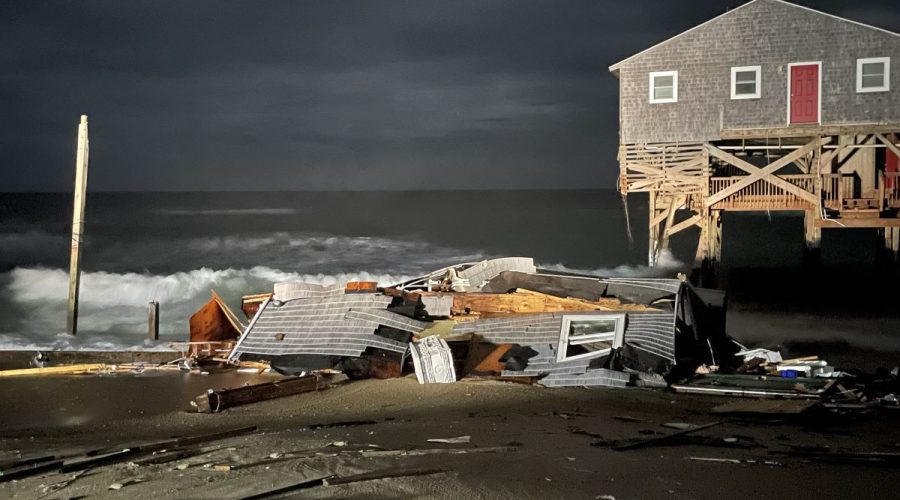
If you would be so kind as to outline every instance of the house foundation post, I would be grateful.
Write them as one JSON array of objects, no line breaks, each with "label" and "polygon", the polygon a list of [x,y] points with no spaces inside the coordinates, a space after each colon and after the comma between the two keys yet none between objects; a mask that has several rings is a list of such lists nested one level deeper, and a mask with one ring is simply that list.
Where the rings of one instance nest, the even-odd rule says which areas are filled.
[{"label": "house foundation post", "polygon": [[715,287],[718,280],[719,265],[721,261],[722,238],[723,232],[721,214],[721,210],[711,210],[702,215],[702,219],[699,224],[701,230],[695,262],[695,282],[704,287]]},{"label": "house foundation post", "polygon": [[803,265],[806,270],[812,272],[817,272],[821,263],[821,236],[822,238],[821,228],[816,226],[816,222],[818,219],[818,214],[816,210],[806,210],[804,218],[805,243]]},{"label": "house foundation post", "polygon": [[658,192],[652,191],[649,194],[649,227],[648,250],[648,266],[651,268],[655,267],[657,260],[660,234],[659,229],[659,225],[657,219],[657,214]]}]

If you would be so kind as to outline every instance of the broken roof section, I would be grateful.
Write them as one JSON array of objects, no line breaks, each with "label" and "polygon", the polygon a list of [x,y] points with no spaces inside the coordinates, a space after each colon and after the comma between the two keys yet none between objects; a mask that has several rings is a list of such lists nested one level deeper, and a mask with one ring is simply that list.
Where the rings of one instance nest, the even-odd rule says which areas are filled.
[{"label": "broken roof section", "polygon": [[283,286],[278,290],[290,297],[298,297],[283,301],[274,298],[263,304],[229,358],[234,359],[245,353],[267,355],[311,354],[329,356],[345,356],[358,357],[369,347],[400,353],[406,352],[408,343],[376,335],[379,328],[384,326],[412,333],[420,332],[427,324],[386,310],[394,298],[378,293],[345,293],[344,287],[323,287],[307,284],[292,284],[288,292]]}]

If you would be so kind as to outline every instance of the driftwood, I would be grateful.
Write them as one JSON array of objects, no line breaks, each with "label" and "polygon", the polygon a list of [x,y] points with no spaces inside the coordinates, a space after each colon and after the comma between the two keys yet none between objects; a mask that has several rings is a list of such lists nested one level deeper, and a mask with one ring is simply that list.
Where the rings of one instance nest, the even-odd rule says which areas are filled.
[{"label": "driftwood", "polygon": [[302,377],[290,377],[271,382],[230,389],[212,390],[195,398],[194,405],[200,413],[216,413],[227,408],[272,399],[318,390],[318,379],[314,374]]},{"label": "driftwood", "polygon": [[648,439],[626,444],[613,447],[613,450],[621,451],[647,447],[654,446],[664,443],[672,439],[717,426],[723,423],[719,421],[694,427],[663,436],[655,437]]},{"label": "driftwood", "polygon": [[39,459],[26,459],[18,462],[18,468],[4,469],[0,475],[0,482],[32,476],[51,471],[70,472],[87,469],[92,467],[122,462],[132,458],[165,449],[189,446],[211,441],[233,437],[255,431],[255,425],[208,434],[176,438],[130,446],[121,446],[91,451],[77,455],[42,461],[48,457],[43,457]]}]

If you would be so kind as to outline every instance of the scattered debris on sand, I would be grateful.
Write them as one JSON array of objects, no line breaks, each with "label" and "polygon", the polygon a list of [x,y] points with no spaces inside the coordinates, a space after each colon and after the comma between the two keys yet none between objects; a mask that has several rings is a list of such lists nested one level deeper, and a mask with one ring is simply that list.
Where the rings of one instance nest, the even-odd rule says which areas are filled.
[{"label": "scattered debris on sand", "polygon": [[[816,356],[784,359],[778,350],[745,347],[726,334],[726,297],[723,291],[694,287],[682,275],[675,279],[604,278],[538,270],[530,258],[510,257],[449,266],[393,286],[380,287],[374,282],[350,282],[343,284],[276,283],[272,292],[244,295],[241,308],[250,322],[245,325],[213,290],[211,299],[190,318],[190,341],[170,344],[184,355],[167,363],[93,364],[50,366],[52,357],[41,356],[41,368],[0,371],[0,376],[140,373],[145,370],[181,370],[193,373],[236,369],[243,372],[283,377],[241,387],[211,388],[191,402],[198,412],[215,413],[231,407],[327,388],[335,379],[396,378],[414,373],[420,384],[453,383],[462,379],[503,381],[553,387],[649,387],[689,393],[754,399],[720,405],[712,413],[745,416],[794,416],[817,411],[863,414],[878,410],[897,411],[900,388],[896,371],[872,376],[838,370]],[[655,436],[649,443],[669,440],[673,436]],[[687,434],[701,429],[690,427],[679,432]]]}]

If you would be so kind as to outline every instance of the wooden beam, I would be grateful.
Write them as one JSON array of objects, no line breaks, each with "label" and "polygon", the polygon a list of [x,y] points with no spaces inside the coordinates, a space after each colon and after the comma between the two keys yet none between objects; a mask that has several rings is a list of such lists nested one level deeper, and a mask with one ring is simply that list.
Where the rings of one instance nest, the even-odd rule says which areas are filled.
[{"label": "wooden beam", "polygon": [[881,142],[897,156],[900,157],[900,149],[891,141],[884,135],[879,133],[874,136]]},{"label": "wooden beam", "polygon": [[801,138],[821,136],[852,135],[859,135],[875,133],[892,133],[900,131],[900,123],[892,124],[865,124],[830,126],[796,126],[772,128],[725,129],[719,134],[722,140],[735,139],[788,138]]},{"label": "wooden beam", "polygon": [[696,215],[671,227],[668,230],[669,235],[673,235],[688,228],[699,224],[702,219],[702,215]]},{"label": "wooden beam", "polygon": [[70,269],[67,305],[67,332],[74,336],[77,332],[78,306],[79,300],[81,243],[83,232],[85,203],[87,182],[89,150],[88,127],[88,119],[87,115],[82,115],[78,130],[78,136],[76,156],[76,164],[73,217],[71,240]]},{"label": "wooden beam", "polygon": [[195,398],[194,404],[199,412],[206,413],[216,413],[224,409],[241,405],[308,392],[316,391],[318,387],[318,378],[315,374],[301,377],[290,377],[272,382],[246,386],[231,389],[211,390]]},{"label": "wooden beam", "polygon": [[900,218],[848,218],[844,219],[816,219],[815,225],[823,229],[858,228],[883,228],[892,227],[890,228],[900,227]]},{"label": "wooden beam", "polygon": [[713,146],[708,147],[710,154],[732,165],[748,172],[750,175],[726,189],[712,195],[704,202],[706,207],[710,207],[746,187],[760,180],[770,183],[817,206],[818,200],[816,195],[800,188],[779,177],[772,175],[777,171],[819,147],[821,141],[817,139],[802,148],[798,149],[763,168],[756,167],[748,162]]}]

